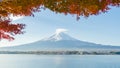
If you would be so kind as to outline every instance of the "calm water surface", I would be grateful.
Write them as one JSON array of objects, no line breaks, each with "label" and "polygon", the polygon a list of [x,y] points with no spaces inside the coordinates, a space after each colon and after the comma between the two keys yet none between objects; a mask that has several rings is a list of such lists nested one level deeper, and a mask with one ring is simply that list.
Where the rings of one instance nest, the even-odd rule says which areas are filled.
[{"label": "calm water surface", "polygon": [[19,55],[11,54],[0,54],[0,68],[120,68],[120,56],[118,55],[27,55],[17,54]]}]

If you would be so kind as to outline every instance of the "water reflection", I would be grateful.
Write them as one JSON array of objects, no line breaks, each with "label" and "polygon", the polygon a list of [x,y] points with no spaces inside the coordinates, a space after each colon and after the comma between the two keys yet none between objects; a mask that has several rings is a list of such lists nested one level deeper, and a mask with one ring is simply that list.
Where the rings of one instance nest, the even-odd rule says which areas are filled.
[{"label": "water reflection", "polygon": [[75,55],[77,56],[73,55],[22,55],[18,54],[18,55],[13,54],[15,55],[9,54],[11,55],[7,54],[0,54],[0,68],[120,68],[120,64],[119,66],[120,60],[119,62],[120,58],[119,58],[120,56],[118,55],[108,55],[110,56],[106,55],[82,55],[84,56]]}]

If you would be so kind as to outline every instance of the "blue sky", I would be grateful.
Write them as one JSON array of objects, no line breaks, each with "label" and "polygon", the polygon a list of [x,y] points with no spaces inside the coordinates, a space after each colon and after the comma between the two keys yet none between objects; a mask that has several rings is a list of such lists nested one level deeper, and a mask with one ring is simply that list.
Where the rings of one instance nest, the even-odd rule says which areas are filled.
[{"label": "blue sky", "polygon": [[76,20],[76,16],[75,15],[71,15],[57,14],[56,13],[46,9],[47,10],[42,10],[41,12],[37,13],[35,13],[35,17],[24,17],[13,21],[13,23],[15,22],[22,23],[26,24],[26,28],[23,30],[27,32],[26,33],[22,35],[19,35],[15,36],[15,40],[11,42],[10,42],[6,40],[2,40],[0,43],[0,47],[3,46],[8,46],[24,44],[29,43],[40,40],[41,39],[45,37],[47,37],[51,35],[55,32],[55,30],[60,28],[67,29],[68,31],[67,33],[73,37],[77,38],[77,39],[85,41],[92,42],[99,44],[114,45],[120,46],[120,18],[119,20],[120,12],[120,8],[113,7],[106,13],[101,13],[100,15],[94,16],[94,15],[87,18],[81,17],[79,21]]}]

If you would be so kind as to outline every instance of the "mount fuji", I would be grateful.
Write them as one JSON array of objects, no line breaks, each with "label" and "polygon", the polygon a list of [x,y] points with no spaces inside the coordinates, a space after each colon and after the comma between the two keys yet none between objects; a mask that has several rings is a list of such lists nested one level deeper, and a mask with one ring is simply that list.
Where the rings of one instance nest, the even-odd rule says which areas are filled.
[{"label": "mount fuji", "polygon": [[89,49],[120,49],[120,47],[119,46],[115,46],[105,45],[92,43],[83,41],[81,41],[72,37],[67,34],[65,30],[58,30],[54,33],[56,34],[51,35],[51,36],[40,40],[32,43],[22,45],[16,46],[6,47],[0,48],[0,52],[1,51],[5,50],[10,51],[8,50],[12,51],[10,50],[14,51],[13,50],[15,51],[28,50],[26,51],[33,50],[31,51],[36,50],[48,50],[53,49],[51,50],[58,49],[84,49],[88,50]]}]

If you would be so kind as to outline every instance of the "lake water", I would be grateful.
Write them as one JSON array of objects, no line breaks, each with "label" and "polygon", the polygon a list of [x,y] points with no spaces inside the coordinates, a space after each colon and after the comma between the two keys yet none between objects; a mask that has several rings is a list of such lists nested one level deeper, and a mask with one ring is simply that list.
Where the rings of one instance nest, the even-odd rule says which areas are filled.
[{"label": "lake water", "polygon": [[23,54],[25,55],[19,54],[0,54],[0,68],[120,68],[120,56],[118,55],[27,55]]}]

